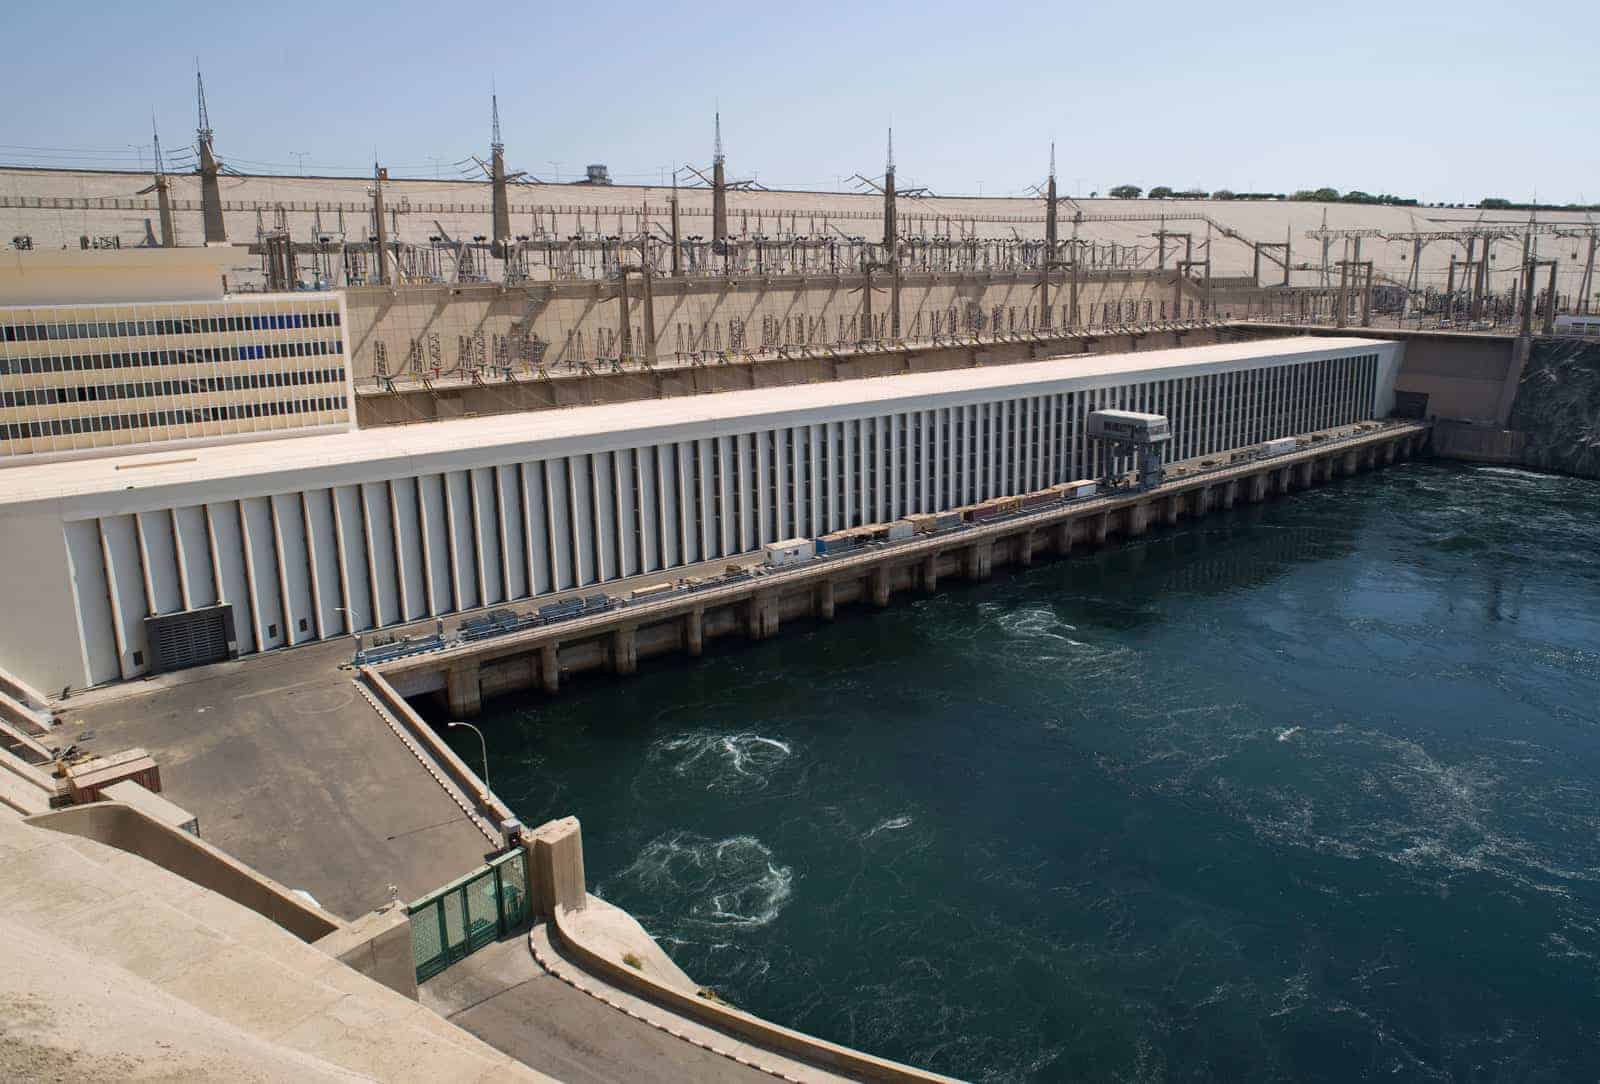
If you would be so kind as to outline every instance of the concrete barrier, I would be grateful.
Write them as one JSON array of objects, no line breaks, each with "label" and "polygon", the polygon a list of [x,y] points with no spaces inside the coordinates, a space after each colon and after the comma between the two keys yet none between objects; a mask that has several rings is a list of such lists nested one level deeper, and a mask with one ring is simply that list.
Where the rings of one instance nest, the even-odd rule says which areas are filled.
[{"label": "concrete barrier", "polygon": [[516,816],[455,753],[378,671],[369,666],[362,666],[359,671],[365,684],[397,721],[449,779],[475,802],[481,815],[489,819],[495,827]]},{"label": "concrete barrier", "polygon": [[357,971],[414,1001],[418,1000],[418,993],[411,927],[404,905],[395,903],[367,914],[317,940],[314,946]]},{"label": "concrete barrier", "polygon": [[201,839],[161,823],[120,802],[100,801],[25,818],[29,825],[90,839],[132,854],[260,914],[305,942],[314,942],[343,927],[342,921]]}]

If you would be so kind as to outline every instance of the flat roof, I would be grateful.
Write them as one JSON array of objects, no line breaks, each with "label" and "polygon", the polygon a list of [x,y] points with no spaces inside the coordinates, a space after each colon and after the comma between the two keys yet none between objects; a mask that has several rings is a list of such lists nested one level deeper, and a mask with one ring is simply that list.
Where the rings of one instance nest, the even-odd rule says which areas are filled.
[{"label": "flat roof", "polygon": [[[228,496],[192,497],[187,503],[291,491],[310,485],[342,484],[649,444],[686,437],[671,431],[698,423],[696,438],[766,427],[851,419],[895,409],[934,409],[990,399],[997,393],[1046,394],[1104,385],[1106,377],[1125,376],[1152,380],[1234,369],[1274,361],[1286,364],[1400,348],[1396,342],[1338,337],[1296,337],[1118,354],[1065,355],[1040,361],[494,415],[264,441],[129,453],[0,469],[0,506],[100,494],[121,496],[119,507],[150,507],[151,490],[228,480]],[[298,482],[286,476],[310,471],[336,474],[331,480]],[[110,507],[89,514],[112,514]]]}]

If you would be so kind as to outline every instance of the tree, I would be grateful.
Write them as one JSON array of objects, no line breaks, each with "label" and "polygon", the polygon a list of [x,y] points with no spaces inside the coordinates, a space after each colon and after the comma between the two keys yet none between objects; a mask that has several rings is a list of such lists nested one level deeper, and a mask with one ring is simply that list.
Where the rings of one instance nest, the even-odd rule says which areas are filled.
[{"label": "tree", "polygon": [[1157,186],[1148,191],[1148,198],[1153,199],[1165,199],[1170,198],[1173,194],[1173,189],[1168,186]]},{"label": "tree", "polygon": [[1117,199],[1136,199],[1140,197],[1143,190],[1138,186],[1124,183],[1109,190],[1109,197]]},{"label": "tree", "polygon": [[1298,201],[1333,202],[1339,201],[1340,195],[1339,190],[1329,187],[1325,187],[1314,190],[1302,190],[1294,192],[1290,199]]},{"label": "tree", "polygon": [[1212,194],[1212,198],[1218,200],[1234,200],[1235,194],[1230,190],[1222,189],[1216,191]]},{"label": "tree", "polygon": [[1490,210],[1507,210],[1512,208],[1511,202],[1504,198],[1493,197],[1481,199],[1477,205],[1479,209]]}]

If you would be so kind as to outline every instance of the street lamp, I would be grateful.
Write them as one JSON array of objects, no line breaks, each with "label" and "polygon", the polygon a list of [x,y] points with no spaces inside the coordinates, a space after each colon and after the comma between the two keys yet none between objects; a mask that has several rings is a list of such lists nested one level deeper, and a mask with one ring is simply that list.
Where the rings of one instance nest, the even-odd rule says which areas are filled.
[{"label": "street lamp", "polygon": [[459,721],[451,721],[447,724],[449,728],[464,727],[473,731],[479,738],[482,752],[483,768],[482,778],[486,791],[489,787],[488,763],[486,742],[482,733],[477,727],[470,723]]}]

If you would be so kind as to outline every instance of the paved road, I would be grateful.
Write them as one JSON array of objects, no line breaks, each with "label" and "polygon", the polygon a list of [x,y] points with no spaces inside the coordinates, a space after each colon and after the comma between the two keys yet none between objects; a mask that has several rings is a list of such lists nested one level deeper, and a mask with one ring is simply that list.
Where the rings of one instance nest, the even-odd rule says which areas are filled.
[{"label": "paved road", "polygon": [[390,883],[409,901],[481,864],[490,845],[354,688],[349,673],[336,668],[350,656],[350,642],[341,640],[94,691],[65,704],[68,723],[59,737],[71,741],[88,729],[96,736],[85,745],[93,751],[112,752],[131,746],[147,747],[160,766],[165,796],[199,817],[202,837],[288,887],[308,890],[324,908],[350,919],[388,902]]},{"label": "paved road", "polygon": [[600,1002],[544,971],[533,959],[525,933],[487,947],[422,985],[421,1002],[471,1033],[527,1065],[571,1084],[630,1084],[644,1080],[665,1084],[771,1084],[776,1078],[679,1039]]}]

